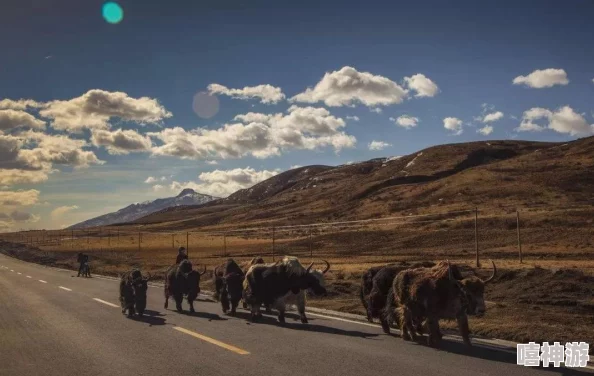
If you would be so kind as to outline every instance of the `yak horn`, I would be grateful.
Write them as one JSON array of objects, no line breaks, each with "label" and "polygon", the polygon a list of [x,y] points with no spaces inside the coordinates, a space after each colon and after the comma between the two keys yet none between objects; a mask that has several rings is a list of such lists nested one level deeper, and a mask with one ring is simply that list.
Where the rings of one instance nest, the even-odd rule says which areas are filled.
[{"label": "yak horn", "polygon": [[455,281],[455,280],[452,274],[451,265],[449,261],[450,260],[447,260],[448,272],[449,280],[451,281]]},{"label": "yak horn", "polygon": [[327,261],[322,259],[322,261],[326,264],[326,268],[325,269],[322,273],[323,274],[327,273],[330,269],[330,263]]},{"label": "yak horn", "polygon": [[204,275],[206,273],[207,269],[206,265],[204,265],[204,270],[201,274],[200,272],[200,276]]},{"label": "yak horn", "polygon": [[307,267],[306,272],[307,272],[309,273],[311,269],[314,264],[314,262],[313,262]]},{"label": "yak horn", "polygon": [[493,268],[493,272],[491,276],[486,280],[482,281],[486,284],[492,281],[496,275],[497,271],[496,267],[493,261],[491,260],[490,260],[492,264]]}]

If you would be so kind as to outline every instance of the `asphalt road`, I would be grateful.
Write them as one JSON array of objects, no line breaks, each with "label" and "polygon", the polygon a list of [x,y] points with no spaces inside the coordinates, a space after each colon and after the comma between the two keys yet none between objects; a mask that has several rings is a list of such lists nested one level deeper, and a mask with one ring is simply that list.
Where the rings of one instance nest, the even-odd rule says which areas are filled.
[{"label": "asphalt road", "polygon": [[0,375],[61,375],[201,375],[339,375],[343,376],[382,375],[438,375],[442,376],[591,374],[586,368],[574,371],[564,368],[535,368],[516,365],[515,354],[477,348],[467,349],[461,344],[446,341],[440,350],[404,341],[397,337],[384,335],[379,327],[310,315],[310,324],[304,325],[290,317],[284,327],[280,327],[272,316],[256,324],[249,323],[247,312],[241,310],[236,318],[223,315],[219,304],[205,300],[195,303],[197,312],[193,315],[163,309],[163,288],[149,287],[148,316],[141,319],[129,319],[122,315],[119,307],[117,281],[98,277],[89,279],[75,278],[76,272],[58,270],[24,262],[0,255]]}]

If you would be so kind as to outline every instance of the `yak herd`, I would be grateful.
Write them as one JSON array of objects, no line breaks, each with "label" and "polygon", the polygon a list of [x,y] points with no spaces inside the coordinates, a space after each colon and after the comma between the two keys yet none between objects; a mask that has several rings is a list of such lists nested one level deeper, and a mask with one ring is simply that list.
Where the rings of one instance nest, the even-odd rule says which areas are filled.
[{"label": "yak herd", "polygon": [[[385,333],[389,333],[392,327],[399,327],[403,340],[417,340],[420,334],[428,333],[428,345],[439,346],[442,336],[439,326],[439,319],[456,320],[464,342],[470,346],[468,316],[481,316],[485,313],[484,286],[495,278],[497,270],[492,260],[493,274],[485,281],[475,275],[463,276],[459,267],[446,261],[436,263],[426,262],[406,266],[391,264],[371,268],[361,277],[360,298],[366,311],[368,321],[379,320]],[[308,323],[305,311],[306,294],[322,296],[327,294],[324,275],[330,268],[330,264],[324,260],[325,266],[323,270],[313,269],[314,262],[305,268],[296,257],[286,256],[279,261],[267,265],[260,256],[241,267],[231,258],[213,270],[214,298],[220,302],[224,313],[234,316],[241,300],[243,307],[251,312],[251,320],[256,321],[262,316],[260,311],[263,306],[269,313],[272,307],[277,311],[279,324],[285,323],[286,304],[294,304],[297,308],[302,323]],[[206,267],[201,273],[193,269],[191,262],[186,259],[168,269],[165,276],[164,294],[165,298],[164,309],[168,308],[169,296],[174,298],[177,312],[182,312],[182,301],[186,296],[190,312],[194,312],[194,301],[200,292],[200,277],[206,273]],[[152,276],[145,277],[137,268],[120,276],[120,298],[122,313],[131,317],[135,314],[142,315],[146,307],[147,283]]]}]

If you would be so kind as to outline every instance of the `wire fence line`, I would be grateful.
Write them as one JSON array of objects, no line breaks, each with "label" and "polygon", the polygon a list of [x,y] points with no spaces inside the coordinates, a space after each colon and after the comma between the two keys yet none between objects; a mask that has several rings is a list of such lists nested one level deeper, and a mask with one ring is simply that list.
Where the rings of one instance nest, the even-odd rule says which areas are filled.
[{"label": "wire fence line", "polygon": [[509,210],[504,214],[495,214],[475,208],[471,209],[383,218],[293,225],[201,229],[192,231],[149,231],[115,226],[104,228],[29,231],[0,235],[1,239],[38,247],[45,251],[101,251],[154,253],[185,246],[189,252],[211,257],[247,257],[259,255],[275,258],[284,254],[314,257],[375,257],[428,255],[433,256],[462,257],[474,260],[478,267],[482,256],[516,258],[521,264],[526,255],[545,253],[574,254],[594,254],[594,224],[592,220],[593,205],[550,208],[543,207]]}]

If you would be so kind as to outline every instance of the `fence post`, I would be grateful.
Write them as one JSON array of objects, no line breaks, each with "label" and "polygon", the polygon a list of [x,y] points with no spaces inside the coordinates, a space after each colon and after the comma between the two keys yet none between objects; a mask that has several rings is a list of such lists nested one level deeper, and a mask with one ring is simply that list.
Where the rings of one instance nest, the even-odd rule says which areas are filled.
[{"label": "fence post", "polygon": [[273,227],[272,232],[272,255],[273,263],[275,260],[275,227]]},{"label": "fence post", "polygon": [[174,236],[175,238],[175,233],[170,234],[172,235],[172,249],[175,249],[175,245],[174,240],[175,242]]},{"label": "fence post", "polygon": [[226,237],[226,233],[223,234],[224,246],[224,250],[223,257],[226,257],[227,255],[227,248]]},{"label": "fence post", "polygon": [[187,254],[189,258],[189,232],[186,232],[186,256]]},{"label": "fence post", "polygon": [[138,251],[141,251],[141,232],[139,232],[138,235]]},{"label": "fence post", "polygon": [[480,267],[479,255],[478,236],[478,207],[475,207],[475,244],[476,262],[476,266],[477,268]]},{"label": "fence post", "polygon": [[309,230],[309,245],[310,257],[313,257],[312,248],[312,236],[311,227]]},{"label": "fence post", "polygon": [[519,258],[520,263],[523,263],[522,250],[521,244],[520,227],[520,221],[519,210],[516,211],[517,217],[517,238],[518,242]]},{"label": "fence post", "polygon": [[109,229],[108,232],[108,236],[107,234],[108,238],[108,247],[112,246],[111,245],[111,233]]}]

